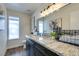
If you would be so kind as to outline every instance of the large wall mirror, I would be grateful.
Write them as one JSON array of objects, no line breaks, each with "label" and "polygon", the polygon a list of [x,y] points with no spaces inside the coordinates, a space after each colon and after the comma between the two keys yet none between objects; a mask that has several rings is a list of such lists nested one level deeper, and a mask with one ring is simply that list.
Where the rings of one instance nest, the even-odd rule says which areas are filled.
[{"label": "large wall mirror", "polygon": [[37,20],[37,24],[38,32],[43,34],[44,35],[49,35],[49,34],[51,31],[49,24],[49,20],[44,17],[42,18],[41,18]]},{"label": "large wall mirror", "polygon": [[43,35],[44,31],[44,19],[42,18],[40,19],[38,19],[37,22],[37,30],[39,35]]}]

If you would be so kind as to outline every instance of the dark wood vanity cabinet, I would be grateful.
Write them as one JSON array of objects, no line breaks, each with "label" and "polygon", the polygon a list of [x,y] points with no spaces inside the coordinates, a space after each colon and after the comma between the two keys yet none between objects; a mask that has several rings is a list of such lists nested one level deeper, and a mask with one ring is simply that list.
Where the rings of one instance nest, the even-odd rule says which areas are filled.
[{"label": "dark wood vanity cabinet", "polygon": [[26,44],[26,49],[28,53],[28,56],[58,56],[58,54],[57,54],[54,52],[53,52],[46,48],[34,41],[30,39],[27,39]]},{"label": "dark wood vanity cabinet", "polygon": [[29,38],[26,42],[26,49],[28,56],[34,56],[34,43],[36,42],[32,42]]}]

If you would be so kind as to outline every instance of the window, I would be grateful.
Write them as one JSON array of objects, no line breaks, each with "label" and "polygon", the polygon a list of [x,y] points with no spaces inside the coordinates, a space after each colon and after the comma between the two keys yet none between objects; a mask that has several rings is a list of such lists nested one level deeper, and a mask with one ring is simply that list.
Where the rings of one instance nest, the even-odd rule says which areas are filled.
[{"label": "window", "polygon": [[19,17],[15,17],[9,16],[9,40],[14,39],[19,39]]}]

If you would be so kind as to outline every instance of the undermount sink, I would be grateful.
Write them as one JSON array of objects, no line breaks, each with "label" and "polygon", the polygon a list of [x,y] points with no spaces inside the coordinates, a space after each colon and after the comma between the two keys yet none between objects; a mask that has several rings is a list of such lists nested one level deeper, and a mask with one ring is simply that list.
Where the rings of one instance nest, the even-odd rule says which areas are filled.
[{"label": "undermount sink", "polygon": [[41,37],[39,37],[39,40],[43,40],[43,38]]},{"label": "undermount sink", "polygon": [[39,39],[38,43],[39,42],[43,44],[47,44],[46,43],[43,37],[39,37],[38,41]]}]

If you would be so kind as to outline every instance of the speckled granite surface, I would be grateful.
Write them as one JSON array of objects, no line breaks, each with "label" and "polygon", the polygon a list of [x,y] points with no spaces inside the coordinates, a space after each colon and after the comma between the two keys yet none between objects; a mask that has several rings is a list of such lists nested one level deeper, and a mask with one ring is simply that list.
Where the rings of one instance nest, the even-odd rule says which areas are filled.
[{"label": "speckled granite surface", "polygon": [[44,36],[46,37],[41,37],[32,35],[28,35],[31,37],[29,38],[33,38],[31,39],[46,47],[52,51],[54,50],[61,54],[65,56],[79,56],[79,46],[76,46],[69,44],[57,41],[56,40],[51,38],[52,37],[48,37]]}]

